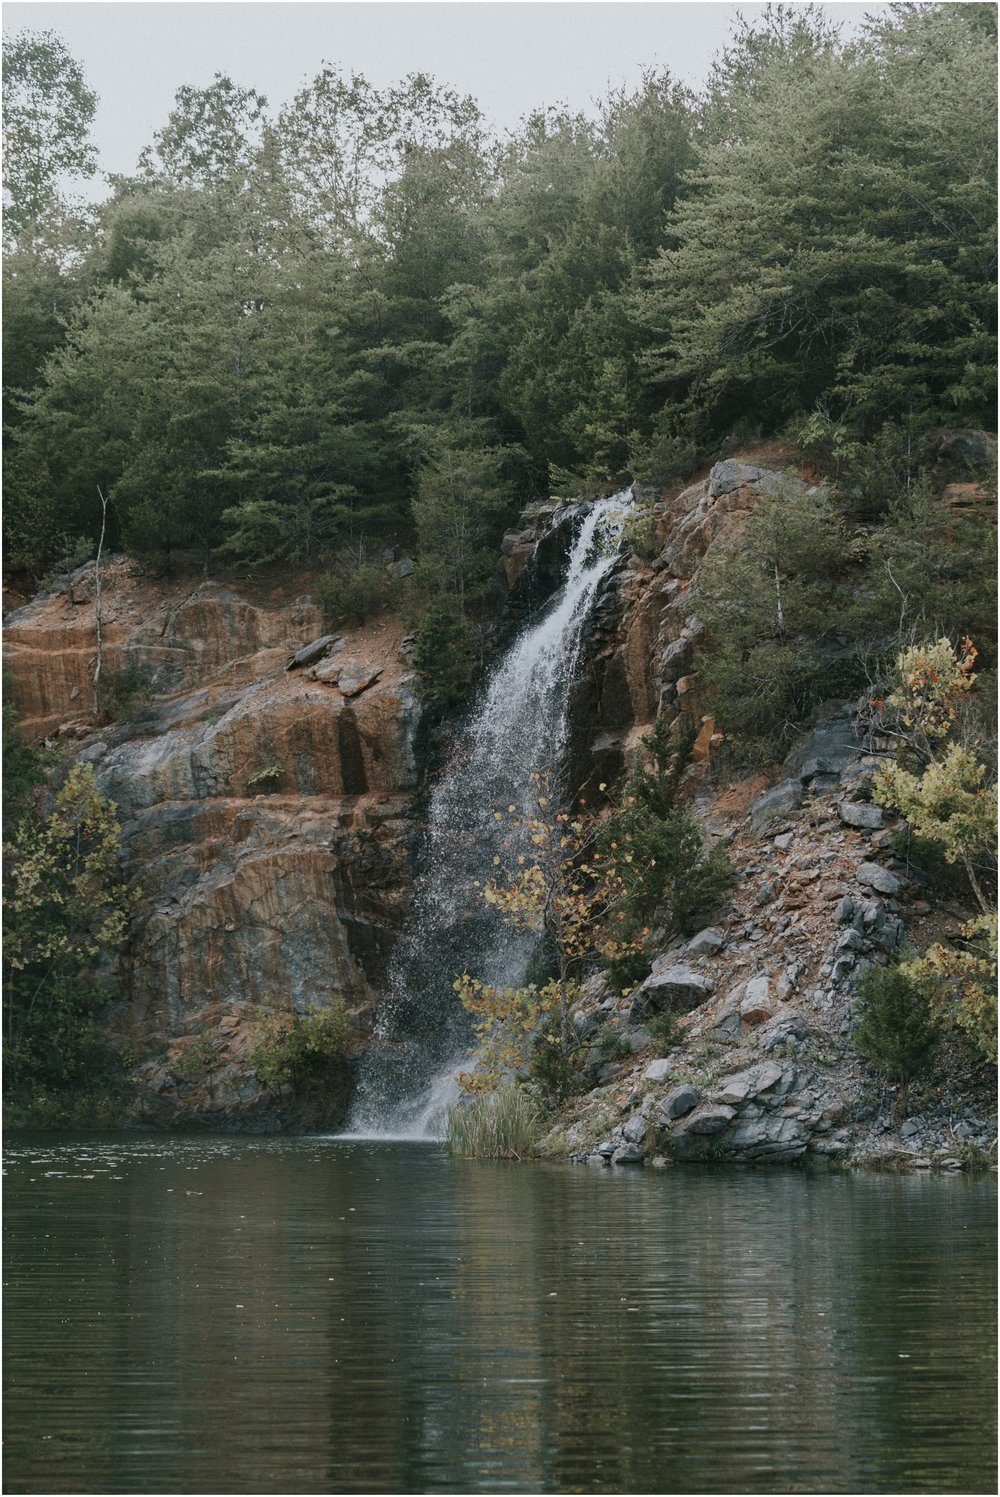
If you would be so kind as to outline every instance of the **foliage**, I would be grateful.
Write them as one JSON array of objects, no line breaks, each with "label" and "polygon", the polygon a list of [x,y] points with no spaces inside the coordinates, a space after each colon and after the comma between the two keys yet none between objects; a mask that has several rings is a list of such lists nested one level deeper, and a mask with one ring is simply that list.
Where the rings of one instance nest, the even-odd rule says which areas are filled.
[{"label": "foliage", "polygon": [[447,1116],[447,1139],[450,1152],[461,1157],[501,1160],[522,1160],[531,1154],[541,1128],[541,1111],[529,1088],[511,1082],[496,1089],[464,1097],[460,1103],[449,1108]]},{"label": "foliage", "polygon": [[898,760],[881,768],[872,785],[877,800],[903,814],[917,835],[939,845],[947,863],[961,862],[983,914],[991,912],[978,867],[980,859],[993,857],[997,834],[997,785],[988,782],[985,767],[972,748],[954,740],[962,706],[977,680],[972,668],[978,652],[967,638],[957,650],[947,638],[903,651],[896,660],[896,684],[884,703],[874,700],[879,730],[892,733],[898,745]]},{"label": "foliage", "polygon": [[125,941],[131,899],[118,877],[120,835],[114,807],[97,789],[92,766],[76,764],[70,770],[47,813],[27,814],[14,824],[5,847],[4,924],[4,1036],[6,1081],[11,1092],[21,1097],[43,1096],[52,1089],[82,1092],[114,1070],[114,1056],[94,1022],[94,1014],[109,1000],[110,988],[100,969]]},{"label": "foliage", "polygon": [[29,745],[21,732],[17,711],[12,700],[12,685],[5,673],[2,712],[3,747],[2,752],[3,776],[3,821],[9,836],[17,823],[31,814],[36,791],[44,783],[48,757],[44,750]]},{"label": "foliage", "polygon": [[997,915],[995,905],[995,854],[997,834],[997,788],[973,742],[960,742],[958,736],[969,720],[965,708],[976,687],[976,648],[968,638],[956,649],[947,638],[906,649],[897,657],[894,684],[885,701],[873,701],[877,729],[895,737],[898,757],[878,771],[872,787],[877,799],[902,813],[916,835],[937,848],[948,865],[961,864],[980,909],[979,915],[964,926],[958,946],[939,942],[901,966],[906,978],[953,1010],[955,1019],[979,1057],[995,1061],[997,1052]]},{"label": "foliage", "polygon": [[474,627],[454,599],[442,595],[431,602],[425,610],[419,624],[413,657],[414,666],[422,678],[425,697],[439,710],[448,711],[460,706],[467,696],[469,685],[480,656],[479,645]]},{"label": "foliage", "polygon": [[326,622],[330,627],[349,617],[362,626],[370,615],[384,607],[389,596],[390,584],[385,568],[378,563],[358,557],[342,560],[320,578],[314,589],[316,601],[322,610]]},{"label": "foliage", "polygon": [[323,1004],[302,1015],[287,1006],[264,1007],[257,1023],[254,1041],[247,1053],[247,1061],[264,1084],[273,1088],[318,1083],[331,1067],[343,1061],[351,1031],[350,1021],[341,995],[335,993]]},{"label": "foliage", "polygon": [[680,1025],[677,1014],[670,1009],[664,1009],[650,1018],[647,1024],[652,1040],[660,1053],[664,1054],[681,1043],[684,1033]]},{"label": "foliage", "polygon": [[3,40],[3,140],[5,207],[4,212],[4,243],[21,245],[35,236],[40,220],[57,204],[63,179],[72,175],[91,176],[96,171],[96,156],[88,133],[96,111],[97,97],[86,84],[81,67],[71,56],[62,40],[53,32],[24,31]]},{"label": "foliage", "polygon": [[[506,825],[505,851],[509,866],[478,890],[481,901],[497,910],[504,922],[544,939],[555,955],[555,975],[542,986],[495,988],[465,973],[454,983],[462,1004],[474,1016],[477,1045],[475,1070],[459,1078],[470,1089],[490,1088],[511,1072],[524,1072],[536,1039],[550,1022],[565,1073],[577,1048],[569,1012],[580,996],[580,976],[588,962],[603,955],[610,945],[619,954],[624,943],[618,930],[625,916],[622,906],[626,890],[617,856],[597,850],[597,828],[591,819],[559,810],[547,778],[536,774],[533,778],[536,813],[520,817],[513,806],[494,815]],[[493,862],[502,868],[499,854]]]},{"label": "foliage", "polygon": [[98,703],[100,714],[114,722],[129,721],[140,713],[152,700],[153,690],[148,680],[140,669],[124,666],[114,670],[102,670],[99,683]]},{"label": "foliage", "polygon": [[883,967],[871,966],[858,982],[861,1016],[853,1036],[855,1046],[861,1055],[890,1078],[905,1081],[919,1074],[927,1067],[940,1040],[941,1027],[925,987],[915,981],[904,965]]},{"label": "foliage", "polygon": [[736,755],[752,761],[772,758],[784,735],[818,702],[851,688],[853,664],[837,653],[836,634],[842,626],[849,549],[843,527],[824,492],[809,492],[798,480],[790,477],[777,492],[764,495],[745,521],[725,542],[710,551],[700,570],[697,591],[697,612],[712,641],[702,668],[710,704]]},{"label": "foliage", "polygon": [[902,969],[908,979],[933,995],[939,1004],[951,1009],[956,1022],[979,1059],[995,1065],[997,1058],[998,1019],[997,1002],[998,958],[997,913],[993,911],[963,925],[959,946],[934,943],[927,951],[903,964]]},{"label": "foliage", "polygon": [[[685,761],[684,745],[668,738],[663,719],[658,719],[652,731],[642,740],[647,762],[637,762],[628,778],[620,800],[600,834],[600,847],[615,860],[624,893],[623,906],[628,934],[636,934],[639,923],[663,914],[676,931],[687,932],[693,916],[713,906],[732,881],[732,866],[724,848],[718,846],[706,854],[701,830],[690,809],[679,801],[680,777]],[[642,945],[633,953],[612,948],[610,969],[616,982],[625,970],[641,975]]]},{"label": "foliage", "polygon": [[184,1082],[195,1082],[207,1077],[211,1084],[212,1075],[217,1068],[220,1054],[220,1047],[207,1031],[201,1031],[184,1050],[173,1060],[171,1069]]},{"label": "foliage", "polygon": [[247,787],[251,788],[259,786],[272,787],[280,780],[284,772],[284,766],[279,762],[263,766],[254,772],[247,780]]}]

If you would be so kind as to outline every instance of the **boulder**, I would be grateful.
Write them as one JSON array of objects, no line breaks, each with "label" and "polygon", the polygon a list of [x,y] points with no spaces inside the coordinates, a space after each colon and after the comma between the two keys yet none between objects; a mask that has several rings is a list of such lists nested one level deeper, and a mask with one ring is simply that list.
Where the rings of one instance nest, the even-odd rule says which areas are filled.
[{"label": "boulder", "polygon": [[769,978],[765,973],[748,980],[744,995],[739,1007],[740,1018],[743,1023],[754,1025],[764,1023],[772,1017],[775,1008],[771,1000]]},{"label": "boulder", "polygon": [[876,864],[868,863],[862,863],[857,870],[857,879],[863,885],[874,889],[878,892],[891,896],[899,892],[901,886],[900,882],[892,873]]},{"label": "boulder", "polygon": [[736,1115],[735,1108],[726,1104],[700,1105],[676,1126],[674,1131],[675,1137],[686,1135],[696,1135],[700,1137],[714,1136],[725,1131]]},{"label": "boulder", "polygon": [[772,470],[734,460],[725,460],[714,465],[709,474],[709,495],[713,498],[719,498],[743,488],[754,486],[769,492],[779,492],[785,480],[782,475]]},{"label": "boulder", "polygon": [[643,1151],[636,1144],[629,1142],[623,1144],[615,1150],[611,1156],[611,1164],[615,1165],[628,1164],[642,1164],[644,1157]]},{"label": "boulder", "polygon": [[715,983],[713,979],[681,963],[677,963],[658,971],[654,963],[654,971],[641,986],[641,991],[654,1009],[670,1008],[679,1011],[685,1011],[695,1008],[708,999],[714,991]]},{"label": "boulder", "polygon": [[649,1128],[648,1120],[640,1114],[636,1114],[628,1119],[622,1131],[623,1138],[626,1142],[638,1145],[642,1143],[645,1138]]},{"label": "boulder", "polygon": [[863,830],[878,830],[884,825],[884,815],[881,807],[865,802],[843,801],[838,805],[838,813],[842,821],[850,827]]},{"label": "boulder", "polygon": [[693,1085],[685,1084],[673,1089],[659,1102],[657,1110],[665,1120],[670,1121],[685,1116],[693,1110],[702,1099],[702,1092]]},{"label": "boulder", "polygon": [[343,638],[332,634],[326,634],[315,639],[295,652],[289,660],[286,667],[288,671],[306,667],[315,663],[328,653],[335,644],[343,645]]},{"label": "boulder", "polygon": [[800,809],[803,802],[803,793],[800,785],[796,780],[788,779],[766,791],[755,800],[751,808],[751,823],[754,831],[759,832],[771,822],[788,818]]},{"label": "boulder", "polygon": [[715,1093],[715,1101],[734,1106],[738,1106],[778,1087],[781,1083],[785,1074],[782,1067],[774,1061],[765,1060],[747,1069],[724,1078]]},{"label": "boulder", "polygon": [[839,777],[861,750],[861,743],[855,731],[851,716],[845,711],[842,715],[819,721],[808,735],[789,754],[783,764],[783,774],[806,785],[817,777]]},{"label": "boulder", "polygon": [[727,1150],[751,1160],[776,1162],[794,1159],[805,1153],[809,1138],[798,1119],[766,1115],[759,1118],[742,1121],[735,1126],[727,1139]]},{"label": "boulder", "polygon": [[643,1073],[643,1080],[655,1084],[666,1080],[673,1070],[673,1063],[668,1059],[663,1058],[654,1060],[648,1065]]},{"label": "boulder", "polygon": [[701,956],[713,956],[721,949],[725,942],[725,937],[722,931],[713,927],[708,927],[697,933],[689,942],[685,950],[685,957],[694,958]]}]

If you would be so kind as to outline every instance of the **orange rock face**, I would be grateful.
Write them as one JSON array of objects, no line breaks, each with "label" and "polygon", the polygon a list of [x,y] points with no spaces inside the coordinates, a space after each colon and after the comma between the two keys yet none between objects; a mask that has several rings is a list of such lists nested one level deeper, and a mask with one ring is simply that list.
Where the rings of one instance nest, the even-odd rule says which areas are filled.
[{"label": "orange rock face", "polygon": [[[141,1084],[134,1115],[159,1122],[200,1120],[235,1121],[261,1110],[261,1090],[232,1035],[250,1033],[260,1004],[290,1004],[301,1013],[339,993],[352,1011],[369,1009],[406,903],[414,830],[408,817],[416,778],[412,742],[419,714],[411,679],[398,659],[403,627],[388,619],[342,638],[333,673],[286,668],[291,654],[322,633],[321,614],[308,603],[262,608],[214,583],[180,592],[145,579],[132,564],[118,559],[103,568],[103,674],[126,667],[146,684],[150,698],[130,723],[94,725],[91,715],[95,639],[92,568],[74,576],[70,591],[38,599],[7,618],[5,657],[27,737],[73,741],[72,752],[93,762],[100,786],[117,805],[123,829],[124,870],[140,896],[109,1024],[137,1055]],[[210,1087],[171,1069],[171,1059],[205,1033],[224,1057]]]}]

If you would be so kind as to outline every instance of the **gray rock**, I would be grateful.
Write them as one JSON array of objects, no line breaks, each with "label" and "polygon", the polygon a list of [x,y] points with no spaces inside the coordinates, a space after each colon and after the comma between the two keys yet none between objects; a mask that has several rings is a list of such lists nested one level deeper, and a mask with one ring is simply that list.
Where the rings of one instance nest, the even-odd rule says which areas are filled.
[{"label": "gray rock", "polygon": [[336,644],[343,645],[343,637],[331,634],[327,634],[316,639],[301,648],[291,656],[286,667],[289,671],[310,665],[322,658]]},{"label": "gray rock", "polygon": [[414,570],[414,561],[408,557],[403,557],[392,565],[392,575],[400,580],[411,575]]},{"label": "gray rock", "polygon": [[773,845],[780,851],[787,851],[793,843],[795,834],[791,831],[774,836]]},{"label": "gray rock", "polygon": [[740,1036],[742,1022],[738,1006],[727,1006],[719,1015],[711,1032],[711,1037],[716,1040],[725,1043],[731,1042]]},{"label": "gray rock", "polygon": [[615,1165],[626,1164],[642,1164],[644,1157],[643,1151],[635,1144],[630,1142],[622,1145],[611,1155],[611,1164]]},{"label": "gray rock", "polygon": [[729,1126],[736,1114],[734,1107],[722,1104],[700,1106],[678,1124],[674,1135],[691,1134],[702,1136],[711,1136],[721,1133]]},{"label": "gray rock", "polygon": [[770,996],[770,984],[766,974],[761,974],[749,980],[746,985],[745,994],[739,1006],[740,1019],[745,1023],[753,1025],[764,1023],[772,1017],[774,1011]]},{"label": "gray rock", "polygon": [[794,748],[784,762],[783,771],[786,776],[803,784],[819,779],[821,783],[813,788],[831,788],[858,753],[861,748],[850,717],[845,717],[819,722],[810,734]]},{"label": "gray rock", "polygon": [[851,951],[860,952],[867,949],[867,944],[863,936],[854,928],[850,927],[841,933],[837,940],[835,947],[836,952]]},{"label": "gray rock", "polygon": [[359,695],[378,681],[382,673],[382,669],[363,666],[347,666],[342,669],[337,680],[337,684],[343,696],[347,698],[352,698]]},{"label": "gray rock", "polygon": [[754,831],[759,832],[771,821],[783,819],[794,813],[802,806],[803,794],[800,784],[790,779],[782,782],[765,792],[755,800],[751,809],[751,823]]},{"label": "gray rock", "polygon": [[702,1099],[702,1092],[696,1087],[692,1085],[681,1085],[670,1092],[659,1102],[658,1111],[668,1120],[672,1120],[685,1116],[693,1110]]},{"label": "gray rock", "polygon": [[779,492],[784,481],[782,475],[772,470],[734,460],[725,460],[714,465],[709,474],[709,495],[713,498],[718,498],[747,486],[755,486],[769,492]]},{"label": "gray rock", "polygon": [[850,895],[846,895],[841,898],[838,904],[835,914],[835,918],[838,924],[845,924],[853,919],[855,912],[855,903]]},{"label": "gray rock", "polygon": [[622,1131],[622,1136],[625,1141],[637,1145],[642,1143],[648,1131],[649,1125],[647,1119],[640,1114],[634,1114],[626,1123]]},{"label": "gray rock", "polygon": [[653,1008],[670,1008],[681,1011],[693,1009],[707,1000],[715,990],[715,981],[680,962],[658,971],[654,962],[654,971],[641,986],[641,990]]},{"label": "gray rock", "polygon": [[786,1160],[802,1156],[808,1144],[808,1135],[798,1120],[787,1117],[766,1117],[741,1122],[733,1129],[727,1141],[728,1149],[750,1159]]},{"label": "gray rock", "polygon": [[689,942],[685,950],[685,955],[690,958],[701,956],[711,956],[717,954],[725,942],[725,937],[722,931],[713,927],[708,927],[697,933]]},{"label": "gray rock", "polygon": [[900,882],[892,873],[876,864],[868,863],[862,863],[857,870],[857,879],[863,885],[886,895],[894,895],[900,890],[901,886]]},{"label": "gray rock", "polygon": [[765,1060],[747,1069],[724,1078],[715,1094],[718,1101],[732,1105],[738,1105],[773,1090],[781,1085],[785,1076],[783,1068],[774,1061]]},{"label": "gray rock", "polygon": [[643,1074],[643,1080],[653,1083],[659,1083],[667,1079],[673,1069],[673,1064],[669,1059],[661,1058],[653,1061],[647,1066]]},{"label": "gray rock", "polygon": [[865,830],[877,830],[884,826],[884,815],[881,808],[870,803],[850,801],[842,801],[837,808],[841,820],[850,827]]},{"label": "gray rock", "polygon": [[917,1124],[911,1120],[907,1120],[902,1125],[899,1130],[901,1138],[910,1138],[916,1135],[919,1130]]}]

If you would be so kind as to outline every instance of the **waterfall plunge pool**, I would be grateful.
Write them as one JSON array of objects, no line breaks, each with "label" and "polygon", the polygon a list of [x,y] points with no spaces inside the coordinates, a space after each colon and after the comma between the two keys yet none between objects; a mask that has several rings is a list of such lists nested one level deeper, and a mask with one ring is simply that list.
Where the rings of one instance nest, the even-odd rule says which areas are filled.
[{"label": "waterfall plunge pool", "polygon": [[451,1159],[440,1145],[313,1139],[123,1135],[10,1135],[7,1142],[5,1491],[12,1493],[631,1492],[980,1492],[995,1491],[995,1180],[676,1170],[663,1172],[488,1164]]}]

